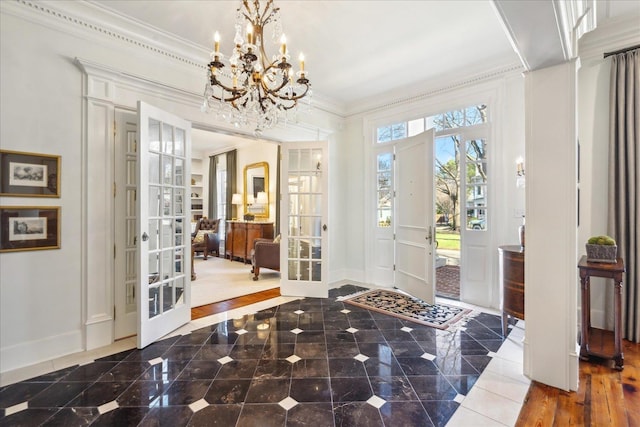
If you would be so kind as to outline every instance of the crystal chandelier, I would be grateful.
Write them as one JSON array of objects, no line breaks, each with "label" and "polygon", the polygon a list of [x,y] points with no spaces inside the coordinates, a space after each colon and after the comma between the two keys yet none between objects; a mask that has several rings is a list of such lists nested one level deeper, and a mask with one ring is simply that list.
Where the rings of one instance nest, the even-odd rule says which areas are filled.
[{"label": "crystal chandelier", "polygon": [[[256,134],[274,126],[282,115],[295,108],[300,100],[306,96],[310,100],[311,86],[304,68],[304,56],[300,53],[299,62],[300,70],[295,74],[289,61],[290,57],[280,19],[279,8],[275,7],[272,0],[268,0],[262,9],[259,0],[242,0],[237,10],[235,28],[234,49],[227,62],[228,72],[224,61],[224,55],[219,52],[220,38],[217,32],[214,37],[214,50],[211,54],[211,61],[208,65],[208,79],[205,87],[203,111],[217,110],[226,120],[238,127],[254,124]],[[265,51],[264,29],[268,24],[272,24],[272,43],[280,44],[279,51],[269,59]]]}]

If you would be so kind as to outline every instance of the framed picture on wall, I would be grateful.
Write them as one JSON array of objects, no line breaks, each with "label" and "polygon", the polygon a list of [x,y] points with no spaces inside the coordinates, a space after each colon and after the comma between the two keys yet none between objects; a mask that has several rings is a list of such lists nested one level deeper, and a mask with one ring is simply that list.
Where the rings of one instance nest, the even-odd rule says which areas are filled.
[{"label": "framed picture on wall", "polygon": [[4,150],[0,150],[0,196],[39,197],[60,197],[60,156]]},{"label": "framed picture on wall", "polygon": [[60,207],[12,206],[0,206],[0,252],[7,252],[33,250],[56,249],[60,248]]}]

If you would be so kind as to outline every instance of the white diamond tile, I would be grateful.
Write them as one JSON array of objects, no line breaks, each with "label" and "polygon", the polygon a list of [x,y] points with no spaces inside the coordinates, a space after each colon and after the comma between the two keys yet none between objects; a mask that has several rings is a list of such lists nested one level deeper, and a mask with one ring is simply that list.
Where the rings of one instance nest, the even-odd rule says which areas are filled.
[{"label": "white diamond tile", "polygon": [[303,310],[302,310],[297,310],[293,312],[298,315],[305,313],[304,312]]},{"label": "white diamond tile", "polygon": [[163,362],[163,359],[160,357],[156,358],[155,358],[148,361],[149,364],[152,365],[152,366]]},{"label": "white diamond tile", "polygon": [[118,408],[119,406],[115,399],[102,405],[97,408],[99,412],[101,415],[111,411]]},{"label": "white diamond tile", "polygon": [[383,406],[386,402],[385,400],[375,395],[372,396],[372,397],[367,400],[367,403],[374,407],[378,409]]},{"label": "white diamond tile", "polygon": [[453,400],[458,403],[461,404],[464,400],[465,396],[461,394],[457,394],[455,398]]},{"label": "white diamond tile", "polygon": [[401,330],[408,333],[412,331],[413,331],[413,329],[409,327],[404,326],[406,327],[401,328]]},{"label": "white diamond tile", "polygon": [[351,311],[352,310],[344,309],[340,311],[341,313],[346,314],[350,313]]},{"label": "white diamond tile", "polygon": [[287,411],[289,410],[298,404],[298,402],[294,399],[290,397],[288,397],[277,403]]},{"label": "white diamond tile", "polygon": [[235,330],[236,334],[241,335],[246,334],[248,331],[244,329],[240,329],[236,331]]},{"label": "white diamond tile", "polygon": [[492,358],[497,356],[498,355],[494,352],[490,351],[491,352],[488,352],[487,356],[492,357]]},{"label": "white diamond tile", "polygon": [[203,398],[189,405],[189,408],[195,413],[209,406],[209,403]]},{"label": "white diamond tile", "polygon": [[286,360],[293,364],[294,363],[295,363],[302,359],[296,355],[292,355],[285,359]]},{"label": "white diamond tile", "polygon": [[303,332],[304,331],[298,328],[296,328],[290,331],[291,332],[295,334],[299,334]]},{"label": "white diamond tile", "polygon": [[436,356],[432,354],[427,353],[425,352],[424,354],[420,356],[421,358],[432,361],[435,360]]},{"label": "white diamond tile", "polygon": [[227,356],[224,357],[217,360],[217,361],[223,365],[232,361],[234,360],[231,357]]},{"label": "white diamond tile", "polygon": [[357,332],[358,330],[358,329],[351,327],[345,330],[348,332],[349,332],[353,334]]},{"label": "white diamond tile", "polygon": [[8,416],[19,412],[28,408],[28,401],[26,401],[12,406],[5,409],[5,416]]},{"label": "white diamond tile", "polygon": [[359,355],[354,356],[354,360],[355,359],[361,362],[364,362],[369,359],[369,357],[365,355],[361,354],[357,354]]}]

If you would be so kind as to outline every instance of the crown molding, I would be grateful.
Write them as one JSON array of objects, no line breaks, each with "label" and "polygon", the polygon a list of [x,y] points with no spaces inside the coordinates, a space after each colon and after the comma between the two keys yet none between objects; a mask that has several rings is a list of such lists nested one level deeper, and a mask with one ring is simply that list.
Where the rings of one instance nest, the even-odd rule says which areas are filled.
[{"label": "crown molding", "polygon": [[635,45],[640,44],[640,15],[631,15],[608,19],[591,32],[587,33],[580,39],[579,46],[579,55],[582,61],[585,62],[596,60],[603,60],[603,54],[608,51],[613,51]]}]

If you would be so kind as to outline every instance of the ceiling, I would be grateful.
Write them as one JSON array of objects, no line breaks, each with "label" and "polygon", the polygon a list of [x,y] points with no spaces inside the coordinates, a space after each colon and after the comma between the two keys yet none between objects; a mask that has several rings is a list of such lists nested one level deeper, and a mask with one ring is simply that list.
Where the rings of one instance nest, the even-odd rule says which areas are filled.
[{"label": "ceiling", "polygon": [[[294,66],[299,52],[304,52],[306,69],[312,84],[314,101],[333,106],[344,115],[356,113],[362,104],[407,98],[427,88],[426,83],[444,86],[483,73],[520,65],[521,61],[514,50],[491,0],[421,1],[377,1],[357,0],[301,1],[282,0],[274,2],[280,9],[283,28]],[[92,4],[179,38],[206,51],[212,50],[214,31],[221,34],[221,52],[228,57],[231,51],[238,0],[183,0],[179,1],[137,0],[87,0]],[[611,0],[597,3],[599,21],[604,13],[606,18],[640,10],[640,0]],[[535,7],[523,8],[523,14],[536,13],[535,1],[528,0]],[[267,44],[267,54],[275,53],[279,45],[273,44],[271,50]],[[542,30],[529,38],[541,37],[546,32]],[[208,55],[203,55],[203,65],[209,61]],[[267,27],[265,33],[270,35],[271,28]]]}]

